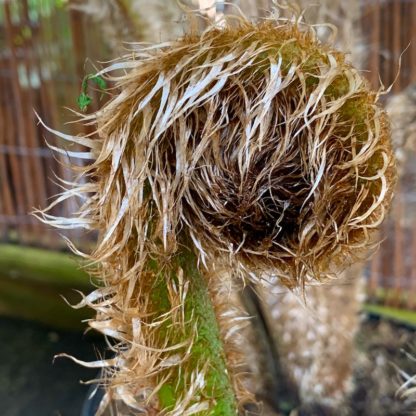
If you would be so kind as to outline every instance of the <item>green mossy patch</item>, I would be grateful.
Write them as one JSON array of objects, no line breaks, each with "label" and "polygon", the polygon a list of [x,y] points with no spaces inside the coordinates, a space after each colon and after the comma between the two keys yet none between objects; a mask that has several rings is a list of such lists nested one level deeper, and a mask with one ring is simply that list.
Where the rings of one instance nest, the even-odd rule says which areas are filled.
[{"label": "green mossy patch", "polygon": [[366,304],[363,308],[365,312],[379,316],[383,318],[390,319],[398,323],[403,323],[401,324],[409,325],[416,328],[416,311],[409,310],[396,308],[387,306]]},{"label": "green mossy patch", "polygon": [[[190,377],[193,371],[202,369],[209,362],[205,375],[205,387],[203,393],[204,398],[212,403],[210,410],[199,414],[203,415],[228,416],[237,414],[235,397],[226,368],[224,351],[215,314],[210,299],[206,283],[197,266],[196,256],[187,249],[183,249],[181,254],[176,255],[172,260],[171,273],[171,278],[178,284],[176,273],[179,267],[183,270],[184,276],[190,283],[185,303],[185,326],[184,331],[172,327],[172,320],[168,319],[158,328],[158,338],[162,340],[169,337],[170,345],[189,340],[192,336],[195,325],[198,329],[191,349],[191,353],[188,360],[181,366],[181,370],[175,368],[170,380],[164,384],[157,394],[163,410],[170,410],[178,400],[185,395],[191,382]],[[168,290],[165,280],[157,276],[150,295],[153,309],[160,315],[169,311],[171,307],[168,296]],[[154,270],[155,264],[150,267]]]}]

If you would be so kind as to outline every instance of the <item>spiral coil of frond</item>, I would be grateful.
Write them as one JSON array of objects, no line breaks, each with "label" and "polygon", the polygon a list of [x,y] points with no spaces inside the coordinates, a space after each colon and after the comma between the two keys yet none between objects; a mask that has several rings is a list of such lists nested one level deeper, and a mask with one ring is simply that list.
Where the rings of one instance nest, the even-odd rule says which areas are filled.
[{"label": "spiral coil of frond", "polygon": [[[136,50],[125,59],[100,72],[118,85],[112,100],[94,115],[84,117],[86,122],[97,122],[97,138],[62,136],[92,149],[83,156],[94,161],[82,169],[80,185],[59,199],[80,195],[86,199],[76,219],[55,218],[44,212],[43,219],[56,226],[79,226],[100,231],[97,248],[88,257],[98,266],[103,285],[79,304],[95,308],[97,316],[89,325],[115,340],[111,346],[116,358],[95,363],[108,368],[106,375],[107,394],[103,403],[122,401],[133,412],[175,415],[236,413],[226,378],[240,375],[228,366],[219,344],[209,345],[207,332],[216,331],[215,316],[203,308],[205,285],[193,278],[199,273],[206,275],[208,291],[213,284],[210,280],[219,264],[226,264],[242,277],[255,279],[267,272],[275,274],[289,288],[300,286],[310,279],[322,280],[371,244],[371,232],[381,223],[390,200],[394,178],[394,162],[390,145],[388,120],[361,75],[346,62],[343,54],[319,43],[313,28],[298,21],[267,20],[256,25],[242,18],[230,18],[221,28],[213,27],[200,34],[192,33],[177,41]],[[236,395],[242,401],[249,397],[242,388]]]}]

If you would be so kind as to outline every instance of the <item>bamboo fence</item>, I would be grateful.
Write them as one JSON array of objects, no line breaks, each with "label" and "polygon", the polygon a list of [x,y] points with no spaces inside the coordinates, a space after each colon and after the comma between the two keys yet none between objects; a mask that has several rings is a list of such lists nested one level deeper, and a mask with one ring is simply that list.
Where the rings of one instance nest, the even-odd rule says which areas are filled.
[{"label": "bamboo fence", "polygon": [[[407,162],[399,179],[391,215],[389,219],[382,228],[383,243],[377,253],[372,259],[367,270],[368,274],[368,293],[373,300],[394,307],[405,307],[411,309],[416,309],[416,216],[416,192],[414,171],[416,164],[416,154],[407,154]],[[416,2],[412,0],[373,0],[362,2],[362,28],[364,35],[364,43],[367,59],[368,78],[374,87],[378,87],[380,80],[386,86],[393,84],[391,93],[399,93],[416,80]],[[399,62],[401,58],[401,67],[399,72]]]},{"label": "bamboo fence", "polygon": [[[99,40],[98,30],[89,30],[86,37],[85,22],[79,12],[55,6],[50,2],[38,2],[42,7],[38,10],[31,8],[28,0],[0,2],[0,187],[1,191],[0,206],[0,240],[55,249],[64,247],[63,240],[56,231],[42,224],[29,213],[35,209],[46,206],[51,195],[59,193],[61,189],[56,176],[71,181],[72,172],[67,168],[69,160],[67,156],[56,156],[45,143],[56,144],[56,138],[46,132],[37,122],[35,110],[48,126],[63,129],[70,134],[73,129],[69,123],[76,119],[64,105],[77,109],[75,104],[84,74],[95,70],[84,57],[90,57],[91,62],[99,56],[106,57],[105,45]],[[57,208],[56,214],[67,215],[77,210],[76,202],[72,202]],[[81,235],[76,231],[67,231],[66,236],[72,239],[92,240],[95,236]]]},{"label": "bamboo fence", "polygon": [[[40,223],[29,213],[35,208],[44,207],[51,196],[61,191],[54,175],[71,180],[67,156],[56,157],[44,143],[56,144],[56,139],[38,124],[33,109],[50,126],[71,133],[73,129],[69,123],[77,118],[63,106],[75,108],[83,75],[95,71],[92,63],[110,58],[108,49],[95,25],[78,11],[69,10],[55,1],[40,1],[37,9],[30,0],[3,0],[0,4],[0,241],[48,248],[58,250],[64,247],[63,238],[55,231]],[[370,82],[377,88],[381,79],[384,85],[392,84],[398,73],[398,61],[401,56],[401,70],[392,88],[392,93],[397,93],[416,80],[416,0],[362,0],[362,44],[367,58],[365,72]],[[416,190],[412,184],[413,176],[405,173],[400,179],[391,218],[383,227],[384,242],[367,267],[369,295],[389,305],[416,309],[416,223],[412,218],[416,208]],[[95,239],[94,235],[69,230],[64,235],[82,247]],[[56,214],[66,215],[76,212],[76,203],[67,203],[56,209]],[[409,167],[416,166],[416,155],[410,155],[413,163],[408,163]],[[100,98],[95,93],[94,103]]]}]

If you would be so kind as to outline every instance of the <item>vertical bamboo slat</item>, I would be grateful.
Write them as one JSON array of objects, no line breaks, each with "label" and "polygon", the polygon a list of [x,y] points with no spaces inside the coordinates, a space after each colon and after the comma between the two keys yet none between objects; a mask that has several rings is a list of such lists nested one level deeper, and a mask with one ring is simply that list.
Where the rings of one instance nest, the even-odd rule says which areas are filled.
[{"label": "vertical bamboo slat", "polygon": [[[402,50],[401,39],[401,0],[393,0],[393,29],[392,33],[393,47],[392,54],[393,68],[398,67],[397,63],[399,59]],[[393,91],[397,93],[401,90],[401,77],[399,76],[393,86]],[[398,72],[393,70],[393,77],[395,77],[395,72]]]},{"label": "vertical bamboo slat", "polygon": [[370,15],[371,26],[370,47],[370,54],[369,65],[371,81],[374,88],[379,84],[380,61],[380,29],[381,19],[380,0],[375,0],[373,6],[368,8]]},{"label": "vertical bamboo slat", "polygon": [[409,32],[411,33],[411,40],[412,44],[411,51],[411,62],[410,66],[411,82],[416,82],[416,2],[414,1],[412,2],[411,3],[411,11],[410,28]]}]

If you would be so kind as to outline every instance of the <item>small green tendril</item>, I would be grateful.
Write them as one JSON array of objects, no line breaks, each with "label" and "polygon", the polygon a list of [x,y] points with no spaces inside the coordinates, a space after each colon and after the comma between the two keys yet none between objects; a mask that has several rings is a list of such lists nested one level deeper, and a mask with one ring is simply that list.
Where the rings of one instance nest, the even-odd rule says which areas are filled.
[{"label": "small green tendril", "polygon": [[92,103],[92,98],[88,94],[88,81],[92,81],[99,89],[99,90],[103,91],[107,88],[107,84],[105,80],[101,76],[93,74],[89,74],[84,77],[81,87],[81,92],[77,99],[77,103],[80,110],[85,112],[90,104]]}]

